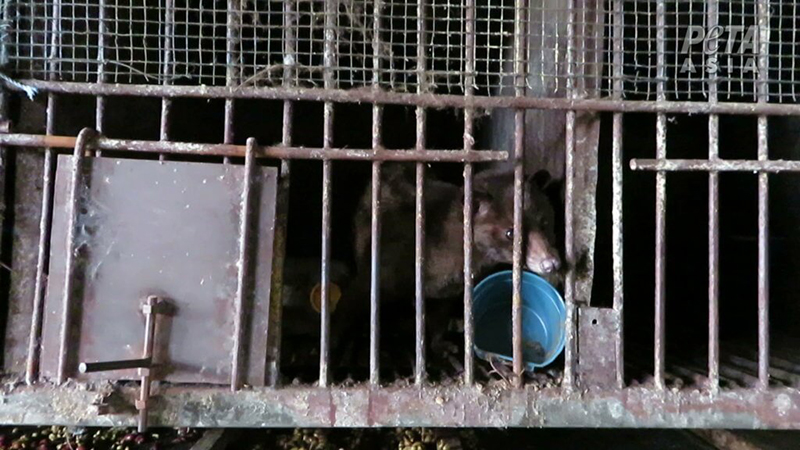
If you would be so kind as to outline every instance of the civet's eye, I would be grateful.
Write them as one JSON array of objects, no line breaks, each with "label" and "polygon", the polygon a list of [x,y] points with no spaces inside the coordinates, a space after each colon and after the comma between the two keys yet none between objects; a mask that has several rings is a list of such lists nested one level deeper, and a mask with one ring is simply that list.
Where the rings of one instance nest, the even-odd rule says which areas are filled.
[{"label": "civet's eye", "polygon": [[513,228],[509,228],[506,232],[505,234],[508,240],[512,240],[513,238]]}]

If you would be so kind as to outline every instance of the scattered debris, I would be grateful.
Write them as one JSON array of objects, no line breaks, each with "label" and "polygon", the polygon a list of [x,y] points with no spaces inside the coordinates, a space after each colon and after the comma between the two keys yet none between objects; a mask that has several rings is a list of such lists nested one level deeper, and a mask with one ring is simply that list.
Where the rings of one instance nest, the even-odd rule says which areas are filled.
[{"label": "scattered debris", "polygon": [[59,426],[50,427],[30,427],[6,429],[0,429],[0,450],[168,450],[185,448],[201,436],[197,431],[187,429],[169,430],[155,430],[144,433],[138,433],[132,428],[108,428],[104,429],[84,428],[71,428]]}]

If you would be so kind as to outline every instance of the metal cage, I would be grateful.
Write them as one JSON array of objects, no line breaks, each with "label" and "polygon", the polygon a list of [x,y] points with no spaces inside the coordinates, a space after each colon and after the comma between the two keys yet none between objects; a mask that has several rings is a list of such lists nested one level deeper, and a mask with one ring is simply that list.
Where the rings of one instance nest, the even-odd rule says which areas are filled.
[{"label": "metal cage", "polygon": [[[796,428],[800,421],[799,362],[770,349],[769,175],[800,170],[800,161],[769,159],[768,116],[797,116],[797,1],[766,0],[544,0],[287,0],[5,0],[2,4],[2,59],[5,69],[3,153],[5,184],[4,218],[14,236],[3,236],[4,261],[11,261],[4,366],[8,382],[0,406],[0,421],[17,424],[146,425],[235,427],[512,426]],[[88,190],[101,189],[82,170],[100,170],[104,159],[155,159],[177,171],[181,160],[201,160],[234,178],[235,257],[226,275],[233,286],[226,296],[232,342],[217,374],[172,381],[154,373],[153,320],[163,313],[155,296],[143,304],[147,319],[141,357],[72,367],[68,357],[85,338],[73,339],[73,275],[80,265],[79,210]],[[567,316],[564,364],[537,381],[522,377],[521,286],[522,238],[514,240],[513,374],[506,383],[488,382],[477,374],[473,349],[472,180],[477,163],[509,163],[519,184],[532,165],[548,164],[565,181],[564,250],[568,268],[564,285]],[[416,165],[416,333],[411,379],[383,379],[379,351],[377,275],[380,247],[373,238],[369,378],[356,386],[336,382],[329,369],[330,293],[333,162],[370,161],[372,198],[380,195],[382,162],[400,161]],[[426,167],[439,161],[464,166],[464,371],[452,382],[432,382],[426,375],[423,280]],[[281,383],[283,284],[290,178],[296,160],[314,160],[321,164],[321,301],[318,379],[314,384]],[[667,364],[666,311],[667,174],[687,171],[707,173],[707,327],[704,365]],[[754,173],[757,184],[757,347],[720,357],[720,175],[729,172]],[[623,257],[623,185],[637,171],[655,172],[653,297],[634,300],[653,304],[653,342],[646,377],[629,376],[634,345],[625,341],[625,289],[631,278]],[[155,99],[159,104],[157,134],[147,139],[116,136],[108,129],[115,99]],[[668,127],[673,117],[699,116],[707,121],[707,157],[667,158]],[[753,117],[757,124],[753,159],[720,157],[720,116]],[[222,119],[218,137],[200,137],[201,130],[175,137],[176,122],[195,120],[177,106],[187,99],[220,100]],[[334,127],[341,107],[363,104],[371,108],[371,145],[361,148],[335,142]],[[278,102],[262,120],[280,125],[279,140],[263,142],[236,133],[237,111],[247,101]],[[639,114],[655,118],[655,158],[623,157],[623,119]],[[252,256],[255,192],[274,195],[274,235],[261,259]],[[414,109],[414,143],[403,148],[385,148],[386,110],[399,106]],[[444,109],[460,113],[456,147],[430,147],[430,113]],[[321,145],[297,144],[298,105],[321,104]],[[508,133],[485,147],[476,143],[476,122],[486,112],[508,126]],[[268,255],[269,289],[259,291],[246,274]],[[596,293],[599,259],[609,260],[609,291]],[[124,381],[110,375],[74,380],[78,373],[132,369]],[[599,149],[601,116],[611,121],[609,153]],[[530,137],[555,126],[560,140],[532,145]],[[515,190],[515,236],[521,236],[523,192]],[[265,310],[249,311],[246,299],[252,289],[266,298]],[[381,204],[372,200],[372,237],[381,233]],[[278,165],[274,187],[258,174],[262,164]],[[609,177],[608,205],[600,207],[598,177]],[[83,132],[75,136],[59,132],[57,123],[66,117]],[[91,118],[76,114],[78,98],[93,101]],[[61,289],[55,309],[47,302],[49,289]],[[35,192],[36,206],[13,192]],[[246,346],[251,327],[264,337]],[[66,247],[50,243],[57,227]],[[157,166],[141,166],[158,181]],[[36,104],[21,93],[41,92]],[[597,250],[601,238],[610,242],[606,251]],[[57,157],[65,148],[74,150],[71,157]],[[305,182],[294,173],[292,184]]]}]

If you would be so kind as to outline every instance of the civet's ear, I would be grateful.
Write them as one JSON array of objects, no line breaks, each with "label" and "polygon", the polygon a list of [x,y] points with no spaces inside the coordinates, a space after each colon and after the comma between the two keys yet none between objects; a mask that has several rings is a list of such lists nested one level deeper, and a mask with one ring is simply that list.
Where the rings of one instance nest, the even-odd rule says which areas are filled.
[{"label": "civet's ear", "polygon": [[475,217],[486,217],[491,209],[493,198],[490,193],[489,193],[484,190],[473,189],[473,206],[475,213]]}]

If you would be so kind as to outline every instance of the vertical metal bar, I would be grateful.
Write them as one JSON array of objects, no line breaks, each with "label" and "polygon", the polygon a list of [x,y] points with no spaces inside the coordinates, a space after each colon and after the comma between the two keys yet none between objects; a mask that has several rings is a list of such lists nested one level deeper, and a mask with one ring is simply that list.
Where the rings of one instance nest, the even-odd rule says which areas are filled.
[{"label": "vertical metal bar", "polygon": [[[425,228],[424,187],[425,163],[416,163],[415,195],[415,302],[415,325],[416,329],[415,344],[415,384],[420,387],[424,382],[426,377],[425,362],[425,307],[424,286],[425,266]],[[421,95],[427,91],[427,82],[425,74],[426,67],[425,14],[425,0],[417,0],[417,93]],[[426,110],[420,106],[416,108],[416,137],[415,148],[420,151],[425,149],[426,145],[425,137],[426,129]]]},{"label": "vertical metal bar", "polygon": [[[239,51],[240,37],[239,29],[240,25],[241,9],[244,3],[238,0],[228,0],[227,4],[226,45],[226,86],[231,87],[236,86],[239,77],[240,63]],[[224,143],[231,144],[234,142],[234,117],[235,113],[234,106],[234,100],[230,98],[225,99],[224,116]],[[231,161],[226,156],[223,161],[227,164]]]},{"label": "vertical metal bar", "polygon": [[[331,209],[330,199],[331,195],[331,160],[325,159],[323,163],[322,223],[321,268],[321,323],[319,387],[327,387],[329,383],[329,341],[330,335],[329,284],[330,238],[331,225],[330,221]],[[335,81],[333,72],[335,64],[334,44],[335,40],[335,24],[337,5],[336,0],[325,0],[324,47],[324,89],[335,89]],[[328,101],[324,103],[323,116],[323,149],[330,149],[333,145],[333,131],[334,109],[332,102]]]},{"label": "vertical metal bar", "polygon": [[239,240],[238,272],[236,302],[235,329],[233,355],[231,374],[231,391],[237,391],[241,385],[242,362],[244,333],[246,308],[249,303],[246,298],[251,290],[248,282],[251,264],[248,249],[250,239],[251,194],[255,165],[255,155],[257,144],[255,138],[248,138],[246,148],[244,174],[244,180],[241,201]]},{"label": "vertical metal bar", "polygon": [[[39,367],[41,329],[44,309],[44,300],[46,283],[45,274],[49,250],[51,226],[51,217],[54,189],[55,153],[52,148],[46,148],[43,167],[43,195],[42,199],[35,283],[33,305],[26,366],[26,382],[31,385],[38,375]],[[57,81],[60,65],[57,57],[60,40],[60,30],[61,0],[53,0],[53,7],[52,20],[50,24],[51,32],[48,67],[48,77],[50,81]],[[57,96],[50,92],[47,97],[46,118],[46,134],[51,135],[55,134],[57,102]]]},{"label": "vertical metal bar", "polygon": [[[3,33],[0,37],[0,66],[7,67],[9,60],[9,48],[11,44],[11,33]],[[1,9],[2,13],[2,17],[4,21],[11,21],[13,2],[4,2]],[[7,103],[8,99],[6,98],[3,103]],[[19,37],[17,36],[16,40],[18,43]],[[14,33],[16,36],[18,33]],[[5,109],[8,106],[4,106]]]},{"label": "vertical metal bar", "polygon": [[[0,146],[0,177],[3,181],[3,185],[0,185],[0,216],[2,216],[0,222],[6,223],[10,217],[6,212],[10,210],[8,199],[10,197],[6,186],[11,174],[9,170],[9,157],[10,149],[4,146]],[[9,110],[10,111],[9,103],[11,96],[9,90],[4,88],[0,88],[0,122],[10,126]],[[9,58],[8,46],[11,45],[9,41],[9,33],[3,33],[0,37],[0,68],[8,68]],[[12,7],[9,2],[4,2],[0,8],[0,12],[4,23],[9,23]],[[0,237],[0,246],[6,242],[7,237]],[[4,254],[0,253],[0,257],[6,258]]]},{"label": "vertical metal bar", "polygon": [[[329,381],[328,376],[330,321],[329,300],[329,285],[330,235],[331,226],[330,221],[331,207],[330,203],[331,189],[331,160],[323,160],[322,223],[321,275],[321,318],[320,357],[319,387],[327,387]],[[325,106],[325,118],[332,116],[332,107]]]},{"label": "vertical metal bar", "polygon": [[575,111],[567,111],[566,116],[566,127],[565,196],[565,255],[568,267],[565,279],[566,328],[565,363],[563,383],[568,390],[574,387],[574,370],[577,344],[575,333],[576,311],[574,287],[575,280],[574,269],[571,265],[575,258],[574,241],[574,222],[573,218],[574,198],[574,162],[575,140]]},{"label": "vertical metal bar", "polygon": [[[521,280],[522,276],[523,212],[524,195],[523,191],[524,169],[524,128],[525,110],[517,109],[514,116],[514,149],[513,153],[514,177],[514,193],[513,206],[514,210],[512,262],[512,351],[514,379],[515,386],[519,387],[523,382],[522,314]],[[526,50],[528,11],[527,0],[516,0],[514,21],[515,25],[514,36],[514,75],[515,97],[523,97],[526,93],[526,77],[528,60]]]},{"label": "vertical metal bar", "polygon": [[[655,289],[655,339],[654,376],[656,388],[664,389],[665,327],[665,285],[666,191],[666,172],[657,172],[656,177],[656,210]],[[665,88],[666,71],[665,60],[665,0],[657,0],[656,11],[657,29],[656,33],[657,55],[657,101],[666,101]],[[658,112],[656,127],[656,158],[661,159],[666,158],[666,115]]]},{"label": "vertical metal bar", "polygon": [[[718,276],[719,272],[718,260],[719,252],[719,227],[718,218],[719,196],[719,173],[712,171],[709,175],[708,229],[709,251],[708,269],[709,273],[708,291],[709,301],[709,334],[708,367],[709,387],[712,392],[716,392],[719,387],[719,306],[718,302],[719,290]],[[712,113],[709,117],[708,130],[708,148],[709,160],[718,160],[719,120],[718,115]],[[706,4],[707,29],[711,30],[716,29],[719,17],[718,0],[708,0]],[[709,103],[717,103],[717,73],[708,73],[708,89]],[[710,51],[709,57],[715,56],[718,38],[711,36],[710,48],[705,49]]]},{"label": "vertical metal bar", "polygon": [[[768,246],[769,228],[768,199],[768,174],[761,171],[758,175],[758,351],[758,367],[759,377],[758,386],[762,389],[767,389],[769,385],[769,356],[770,350],[769,327],[769,250]],[[758,103],[764,103],[768,102],[769,88],[768,84],[769,56],[769,41],[770,31],[769,27],[770,7],[768,0],[758,0],[758,67],[759,71],[758,90]],[[767,117],[762,115],[758,117],[758,161],[764,161],[768,159],[768,142]]]},{"label": "vertical metal bar", "polygon": [[[572,264],[575,260],[574,237],[574,162],[575,140],[575,110],[566,113],[565,202],[565,257],[569,266],[566,274],[565,285],[566,325],[565,365],[563,383],[567,389],[573,388],[575,383],[574,376],[577,343],[576,334],[576,308],[574,294],[575,273]],[[569,0],[570,20],[567,29],[567,37],[568,45],[566,54],[567,80],[567,94],[574,99],[575,93],[575,82],[574,77],[576,72],[574,52],[577,48],[575,38],[576,15],[575,0]]]},{"label": "vertical metal bar", "polygon": [[[465,350],[464,359],[464,382],[467,386],[474,382],[473,329],[472,297],[473,285],[473,178],[473,167],[471,163],[466,163],[463,170],[464,182],[464,195],[463,216],[464,238],[463,242],[464,260],[464,328]],[[475,79],[474,71],[475,61],[475,0],[466,0],[465,9],[465,51],[466,55],[464,85],[465,96],[469,97],[473,95]],[[475,141],[473,129],[474,121],[474,109],[465,107],[464,114],[463,147],[465,152],[472,151]]]},{"label": "vertical metal bar", "polygon": [[[174,28],[174,0],[165,0],[165,25],[163,47],[164,45],[164,51],[162,71],[162,85],[168,85],[171,83],[173,74],[173,50]],[[170,141],[170,128],[172,105],[172,99],[164,97],[161,102],[160,130],[159,139],[162,141]],[[159,160],[163,162],[166,158],[166,154],[159,154]]]},{"label": "vertical metal bar", "polygon": [[[106,35],[107,31],[106,26],[106,4],[105,0],[98,0],[98,32],[97,83],[103,83],[106,81],[105,72],[105,57]],[[95,118],[95,128],[100,135],[104,134],[104,121],[106,101],[106,97],[101,95],[96,97]],[[101,156],[101,151],[95,151],[95,156]]]},{"label": "vertical metal bar", "polygon": [[94,138],[96,133],[93,129],[85,128],[79,134],[75,145],[72,162],[71,178],[67,202],[68,210],[65,275],[61,321],[57,383],[62,384],[66,379],[69,356],[69,346],[72,323],[73,274],[74,262],[77,250],[75,246],[75,234],[77,222],[78,201],[80,201],[79,186],[82,181],[82,164],[85,152],[88,147],[90,140]]},{"label": "vertical metal bar", "polygon": [[[373,162],[372,169],[372,191],[371,214],[371,226],[372,238],[371,243],[370,310],[370,384],[379,385],[379,332],[380,328],[379,321],[380,279],[380,231],[381,227],[380,218],[380,206],[381,184],[380,177],[381,171],[379,162]],[[373,124],[373,133],[376,128]]]},{"label": "vertical metal bar", "polygon": [[523,377],[522,315],[522,298],[521,294],[522,280],[523,224],[524,198],[524,110],[516,110],[514,117],[514,151],[513,155],[514,161],[514,194],[513,205],[514,215],[513,219],[512,278],[512,349],[514,380],[514,384],[517,388],[522,385]]},{"label": "vertical metal bar", "polygon": [[465,164],[463,172],[464,180],[463,230],[464,236],[463,244],[464,258],[464,336],[465,343],[464,366],[464,385],[471,385],[474,380],[473,336],[474,332],[473,327],[472,296],[472,270],[473,222],[472,218],[473,192],[472,182],[473,180],[473,168],[471,164]]},{"label": "vertical metal bar", "polygon": [[[371,240],[370,314],[370,384],[379,385],[379,352],[380,326],[379,321],[380,281],[380,235],[381,231],[380,208],[381,183],[380,179],[381,169],[381,162],[374,161],[372,167]],[[382,0],[375,0],[373,8],[373,69],[372,78],[373,88],[377,93],[380,89],[380,41]],[[372,147],[376,152],[381,150],[382,114],[382,105],[374,104],[373,108],[372,127]]]},{"label": "vertical metal bar", "polygon": [[[624,317],[623,236],[623,141],[622,137],[623,119],[622,113],[613,113],[612,134],[612,255],[613,277],[613,308],[616,312],[618,317],[618,326],[615,346],[617,387],[624,388]],[[613,0],[613,97],[617,100],[621,100],[623,91],[623,59],[624,17],[623,0]]]},{"label": "vertical metal bar", "polygon": [[[146,308],[144,308],[145,318],[145,330],[143,350],[142,358],[152,360],[155,336],[155,308],[157,308],[161,300],[156,297],[151,296],[146,299]],[[144,432],[147,426],[148,407],[148,403],[151,386],[151,381],[150,368],[139,370],[141,377],[140,397],[137,403],[137,408],[139,411],[138,430],[140,433]]]},{"label": "vertical metal bar", "polygon": [[[288,219],[288,198],[290,183],[291,164],[289,160],[281,160],[281,180],[276,207],[276,213],[280,220],[275,233],[275,264],[273,270],[273,277],[268,337],[267,360],[267,384],[273,387],[277,386],[279,380],[282,333],[281,334],[283,296],[282,289],[277,288],[282,285],[286,235],[286,226]],[[285,0],[283,4],[284,37],[283,42],[285,56],[294,61],[296,43],[295,28],[296,21],[295,0]],[[282,135],[282,145],[286,147],[292,147],[292,141],[293,101],[285,100],[283,104]],[[291,86],[293,81],[294,68],[288,63],[284,68],[283,77],[284,86]]]}]

